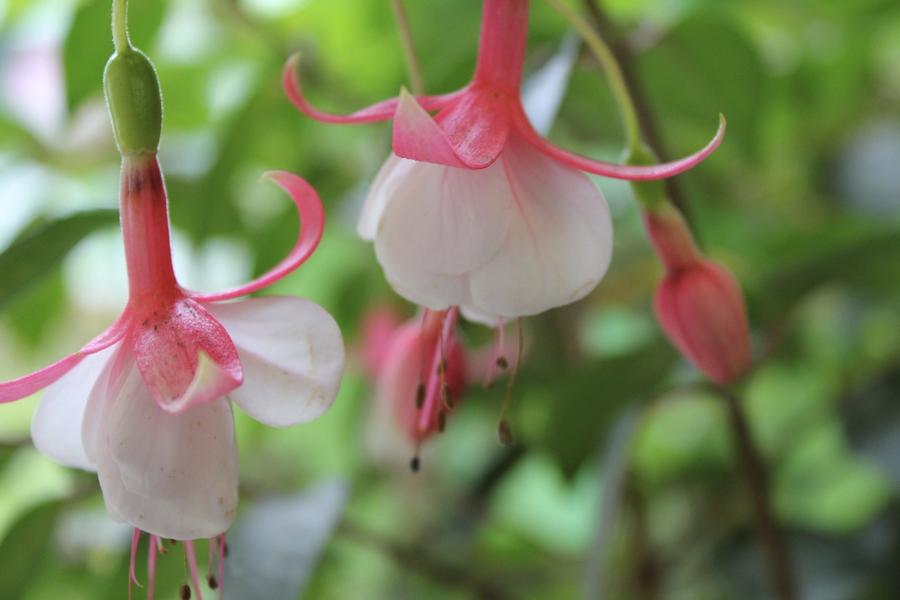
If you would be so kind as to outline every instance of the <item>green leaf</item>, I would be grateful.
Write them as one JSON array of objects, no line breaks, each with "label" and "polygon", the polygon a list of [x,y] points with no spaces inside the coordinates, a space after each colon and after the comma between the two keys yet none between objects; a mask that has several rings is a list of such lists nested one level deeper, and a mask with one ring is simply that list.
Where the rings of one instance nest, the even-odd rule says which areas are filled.
[{"label": "green leaf", "polygon": [[9,531],[0,545],[0,598],[13,600],[21,597],[41,567],[43,557],[48,550],[56,518],[62,504],[55,501],[37,506],[24,515]]},{"label": "green leaf", "polygon": [[594,456],[605,439],[620,412],[631,403],[645,398],[658,387],[677,359],[677,355],[669,344],[660,339],[657,343],[629,354],[598,361],[578,368],[564,375],[524,370],[515,386],[527,391],[525,402],[533,406],[522,406],[526,443],[538,445],[552,454],[567,477],[574,477],[584,461]]},{"label": "green leaf", "polygon": [[[113,53],[111,26],[111,2],[107,0],[95,0],[84,3],[76,13],[64,45],[63,56],[68,107],[74,108],[91,95],[102,93],[102,77],[105,65]],[[146,48],[162,22],[167,2],[159,0],[130,0],[128,7],[129,37],[136,48]]]},{"label": "green leaf", "polygon": [[50,270],[57,266],[71,249],[89,234],[98,228],[115,224],[118,220],[118,212],[107,208],[77,213],[33,227],[22,234],[4,251],[0,254],[0,282],[4,282],[0,290],[0,308],[2,308],[22,292],[39,282]]}]

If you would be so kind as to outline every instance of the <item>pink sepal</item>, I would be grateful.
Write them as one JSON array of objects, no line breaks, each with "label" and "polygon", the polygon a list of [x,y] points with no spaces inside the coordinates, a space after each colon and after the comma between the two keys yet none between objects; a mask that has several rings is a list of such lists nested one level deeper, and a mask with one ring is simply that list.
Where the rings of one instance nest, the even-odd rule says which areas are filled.
[{"label": "pink sepal", "polygon": [[135,313],[133,332],[134,354],[143,379],[159,407],[166,413],[179,414],[188,409],[217,399],[239,386],[243,380],[243,372],[236,348],[224,327],[197,302],[189,297],[157,302]]},{"label": "pink sepal", "polygon": [[396,155],[405,158],[458,168],[483,169],[495,161],[506,144],[510,127],[508,103],[488,90],[482,92],[470,91],[433,119],[428,113],[405,89],[401,89],[393,127],[393,150]]},{"label": "pink sepal", "polygon": [[263,275],[241,286],[220,292],[206,294],[190,292],[188,295],[192,298],[203,302],[227,300],[248,294],[275,283],[301,265],[308,258],[318,245],[324,229],[324,211],[318,194],[307,182],[298,176],[284,171],[270,171],[263,174],[263,179],[268,179],[275,182],[290,195],[298,211],[300,222],[300,230],[294,248],[280,263]]},{"label": "pink sepal", "polygon": [[647,166],[619,165],[591,159],[561,148],[538,134],[531,126],[523,112],[519,111],[515,116],[517,127],[529,142],[547,155],[573,167],[584,171],[605,177],[635,181],[655,180],[673,176],[689,169],[707,158],[720,144],[724,136],[726,125],[725,117],[721,114],[719,127],[715,136],[702,150],[685,158],[670,162]]},{"label": "pink sepal", "polygon": [[[282,83],[288,97],[295,106],[303,113],[321,122],[341,124],[355,124],[379,122],[393,118],[399,101],[397,97],[380,102],[349,115],[339,115],[322,111],[311,104],[303,94],[297,73],[297,65],[300,59],[300,55],[296,54],[289,59],[283,72]],[[441,110],[465,90],[461,90],[449,94],[434,96],[416,96],[417,101],[428,111],[434,111]]]},{"label": "pink sepal", "polygon": [[64,358],[57,362],[28,375],[12,380],[0,383],[0,404],[15,401],[31,395],[55,382],[82,361],[85,356],[93,354],[109,347],[124,337],[131,324],[131,314],[127,307],[116,321],[104,331],[89,342],[78,351]]},{"label": "pink sepal", "polygon": [[659,287],[656,297],[656,310],[661,326],[679,350],[713,381],[721,385],[731,384],[748,372],[752,365],[747,318],[742,294],[734,277],[722,267],[708,260],[700,260],[691,266],[669,272]]}]

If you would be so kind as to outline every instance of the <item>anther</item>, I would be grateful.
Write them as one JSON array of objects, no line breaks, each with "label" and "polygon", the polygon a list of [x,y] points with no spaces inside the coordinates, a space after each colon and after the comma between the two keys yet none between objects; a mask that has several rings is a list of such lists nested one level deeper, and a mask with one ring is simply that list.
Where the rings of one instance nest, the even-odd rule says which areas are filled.
[{"label": "anther", "polygon": [[421,410],[424,405],[426,394],[426,390],[425,385],[421,382],[419,382],[417,387],[415,405],[417,410]]},{"label": "anther", "polygon": [[499,423],[497,432],[499,440],[502,445],[507,446],[511,445],[513,441],[512,435],[509,424],[506,418],[502,418]]},{"label": "anther", "polygon": [[211,573],[207,575],[207,582],[210,589],[214,590],[218,589],[218,582],[215,576]]},{"label": "anther", "polygon": [[446,425],[446,412],[443,410],[439,410],[436,417],[437,421],[437,430],[439,433],[443,433],[445,429]]},{"label": "anther", "polygon": [[415,473],[419,472],[420,468],[420,460],[418,456],[413,457],[410,462],[410,467],[413,472]]},{"label": "anther", "polygon": [[441,390],[441,395],[442,401],[447,411],[452,411],[455,405],[454,404],[450,387],[447,383],[443,383]]},{"label": "anther", "polygon": [[509,367],[507,359],[503,356],[498,356],[496,360],[496,364],[499,369],[505,370]]},{"label": "anther", "polygon": [[229,554],[230,549],[229,548],[229,544],[228,546],[227,542],[222,545],[222,558],[227,558]]},{"label": "anther", "polygon": [[192,596],[191,588],[189,584],[182,584],[180,591],[180,600],[190,600]]}]

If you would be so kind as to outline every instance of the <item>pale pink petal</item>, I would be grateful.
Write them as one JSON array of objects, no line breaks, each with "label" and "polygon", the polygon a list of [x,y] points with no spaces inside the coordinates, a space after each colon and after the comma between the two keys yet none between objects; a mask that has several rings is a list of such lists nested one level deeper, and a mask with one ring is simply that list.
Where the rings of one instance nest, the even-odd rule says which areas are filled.
[{"label": "pale pink petal", "polygon": [[399,184],[403,181],[404,173],[414,166],[416,162],[403,159],[391,154],[380,169],[370,187],[363,206],[357,226],[358,235],[363,239],[371,241],[375,239],[385,207],[393,196]]},{"label": "pale pink petal", "polygon": [[[288,97],[299,110],[309,116],[321,122],[343,124],[380,122],[393,118],[399,100],[395,98],[383,101],[349,115],[339,115],[322,111],[311,105],[303,94],[297,74],[297,65],[300,59],[300,54],[291,57],[288,61],[283,72],[282,83]],[[450,94],[438,96],[419,96],[415,99],[429,110],[440,110],[465,90],[461,90]]]},{"label": "pale pink petal", "polygon": [[550,157],[577,169],[610,178],[638,181],[659,179],[673,176],[689,169],[704,160],[720,145],[725,133],[726,123],[724,116],[720,115],[719,127],[713,139],[700,151],[683,159],[655,165],[644,166],[620,165],[591,159],[564,149],[557,146],[534,131],[523,112],[516,113],[516,128],[535,147]]},{"label": "pale pink petal", "polygon": [[113,324],[78,351],[66,357],[55,363],[28,375],[12,380],[0,383],[0,404],[15,401],[31,395],[53,383],[73,368],[87,356],[100,351],[114,344],[124,336],[131,324],[131,315],[127,308]]},{"label": "pale pink petal", "polygon": [[226,330],[197,302],[188,297],[160,302],[135,313],[135,326],[133,332],[135,359],[146,385],[161,409],[174,415],[221,397],[240,385],[243,375],[237,352]]},{"label": "pale pink petal", "polygon": [[399,157],[458,168],[481,169],[493,163],[500,154],[508,136],[510,125],[509,114],[505,103],[489,92],[482,93],[471,91],[463,95],[434,119],[428,113],[405,89],[401,89],[393,127],[393,151]]},{"label": "pale pink petal", "polygon": [[236,504],[237,472],[236,448],[230,404],[226,398],[202,405],[180,415],[170,415],[159,409],[134,362],[131,349],[125,343],[102,373],[89,399],[83,429],[85,447],[92,450],[107,508],[112,516],[153,534],[176,539],[189,539],[216,535],[225,530],[233,518]]},{"label": "pale pink petal", "polygon": [[476,171],[415,162],[404,168],[397,167],[383,185],[393,193],[384,209],[376,241],[376,252],[382,264],[399,255],[422,270],[438,274],[461,275],[483,264],[493,256],[502,243],[509,225],[512,195],[503,170],[499,165]]},{"label": "pale pink petal", "polygon": [[392,245],[388,239],[382,245],[379,237],[376,241],[376,255],[384,271],[385,277],[396,293],[413,303],[435,310],[442,310],[471,302],[469,290],[469,274],[449,275],[436,273],[424,270],[417,264],[415,256],[403,253],[402,246]]},{"label": "pale pink petal", "polygon": [[82,437],[82,427],[88,398],[106,365],[112,361],[121,344],[121,342],[87,357],[59,379],[46,388],[36,409],[31,424],[31,436],[35,446],[41,453],[61,464],[91,471],[95,470],[95,466],[85,452]]},{"label": "pale pink petal", "polygon": [[321,238],[324,227],[324,211],[319,196],[307,182],[298,176],[282,171],[271,171],[264,174],[262,178],[271,180],[284,189],[291,197],[298,211],[300,222],[298,238],[291,252],[277,265],[261,276],[243,285],[225,291],[208,294],[190,293],[192,298],[203,301],[214,301],[225,300],[248,294],[273,284],[300,266],[313,253]]},{"label": "pale pink petal", "polygon": [[612,229],[608,208],[597,186],[583,173],[551,159],[540,153],[518,136],[513,136],[497,164],[504,167],[515,198],[512,221],[502,246],[491,261],[471,273],[471,291],[474,307],[483,314],[511,318],[534,314],[578,300],[592,290],[604,275],[610,261],[612,248]]},{"label": "pale pink petal", "polygon": [[244,384],[230,394],[230,398],[253,418],[270,426],[281,427],[299,424],[316,419],[328,410],[339,390],[344,363],[344,347],[340,331],[334,320],[323,308],[306,299],[294,297],[263,297],[232,303],[207,305],[208,310],[227,328],[237,348],[244,370]]}]

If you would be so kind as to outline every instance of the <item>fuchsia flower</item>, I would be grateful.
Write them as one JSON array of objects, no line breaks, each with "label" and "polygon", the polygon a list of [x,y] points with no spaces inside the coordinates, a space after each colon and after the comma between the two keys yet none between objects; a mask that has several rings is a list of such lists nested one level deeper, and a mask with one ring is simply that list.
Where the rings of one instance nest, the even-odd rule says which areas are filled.
[{"label": "fuchsia flower", "polygon": [[[315,303],[295,297],[264,297],[229,303],[224,301],[254,292],[286,276],[310,256],[323,234],[324,214],[318,195],[303,179],[284,171],[266,174],[290,195],[300,215],[301,227],[295,247],[281,263],[259,278],[231,290],[206,295],[185,289],[177,283],[171,262],[166,190],[157,160],[159,93],[156,86],[157,130],[153,129],[155,73],[145,56],[129,48],[109,61],[108,101],[122,155],[120,212],[129,282],[129,301],[117,321],[77,352],[30,375],[0,384],[0,403],[14,401],[46,388],[31,425],[34,443],[41,452],[63,464],[97,472],[107,509],[112,518],[132,524],[137,529],[149,532],[156,543],[161,537],[178,540],[220,536],[234,519],[237,500],[238,466],[232,409],[232,401],[252,417],[271,426],[282,427],[312,421],[328,410],[338,391],[344,363],[342,336],[332,317]],[[185,542],[195,583],[197,579],[192,542]]]},{"label": "fuchsia flower", "polygon": [[680,215],[671,208],[657,213],[645,212],[645,222],[650,238],[665,266],[666,274],[658,289],[655,304],[657,316],[663,329],[681,352],[713,381],[723,386],[735,382],[750,370],[752,362],[746,312],[741,291],[734,277],[721,266],[703,257],[696,247],[688,229]]},{"label": "fuchsia flower", "polygon": [[[478,61],[472,82],[461,90],[442,96],[411,96],[402,89],[400,95],[344,117],[316,110],[303,96],[296,73],[296,57],[287,63],[283,80],[288,96],[301,111],[318,120],[333,123],[365,123],[394,119],[392,156],[385,163],[370,190],[357,227],[364,239],[374,240],[376,255],[394,289],[405,298],[438,311],[460,305],[466,315],[489,323],[537,313],[578,300],[590,292],[604,275],[611,257],[612,231],[608,209],[600,192],[583,171],[619,179],[644,180],[673,176],[700,162],[718,146],[724,133],[724,121],[714,139],[701,151],[680,161],[650,166],[625,166],[592,160],[557,147],[535,131],[524,112],[519,91],[526,44],[529,0],[485,0]],[[433,119],[428,111],[440,111]]]}]

